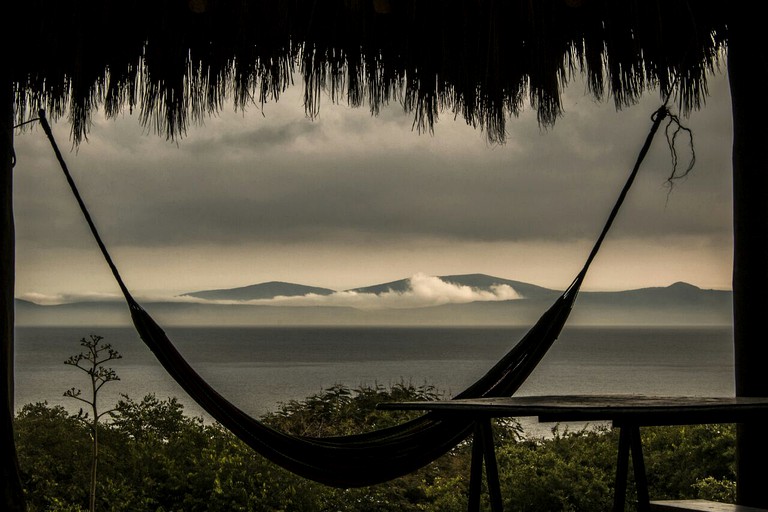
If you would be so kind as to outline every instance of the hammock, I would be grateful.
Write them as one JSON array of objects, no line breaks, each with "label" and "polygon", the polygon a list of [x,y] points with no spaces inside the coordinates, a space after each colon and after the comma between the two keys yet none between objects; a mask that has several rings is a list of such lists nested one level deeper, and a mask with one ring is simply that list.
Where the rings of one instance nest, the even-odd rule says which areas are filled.
[{"label": "hammock", "polygon": [[[43,110],[39,119],[92,233],[126,300],[137,332],[165,369],[204,410],[249,446],[269,460],[303,477],[335,487],[359,487],[383,482],[409,473],[433,461],[467,438],[473,431],[473,423],[468,420],[447,419],[436,414],[429,413],[397,426],[356,435],[320,438],[290,435],[276,430],[249,416],[218,393],[187,363],[162,329],[132,296],[124,283],[93,222],[54,139]],[[514,393],[536,367],[560,333],[568,317],[585,276],[616,216],[662,121],[669,114],[665,105],[652,115],[653,123],[635,164],[598,238],[583,267],[571,284],[518,343],[478,381],[454,398],[475,398],[508,396]]]}]

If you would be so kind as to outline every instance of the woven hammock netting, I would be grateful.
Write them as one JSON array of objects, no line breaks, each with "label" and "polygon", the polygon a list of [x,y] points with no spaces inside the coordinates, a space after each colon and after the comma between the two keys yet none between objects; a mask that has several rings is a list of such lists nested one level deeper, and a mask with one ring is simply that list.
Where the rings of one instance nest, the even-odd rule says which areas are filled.
[{"label": "woven hammock netting", "polygon": [[[431,412],[394,427],[351,436],[318,438],[290,435],[274,429],[245,413],[212,388],[186,361],[163,330],[131,295],[112,260],[79,193],[53,137],[44,112],[40,111],[40,121],[51,143],[57,158],[92,232],[126,299],[137,332],[165,369],[205,411],[257,452],[273,462],[303,477],[335,487],[359,487],[383,482],[409,473],[437,459],[473,433],[473,420],[449,418]],[[458,399],[511,396],[536,367],[559,335],[568,318],[588,269],[612,224],[662,121],[669,113],[665,106],[654,112],[652,126],[633,168],[585,264],[571,284],[516,345],[478,381],[454,397]]]}]

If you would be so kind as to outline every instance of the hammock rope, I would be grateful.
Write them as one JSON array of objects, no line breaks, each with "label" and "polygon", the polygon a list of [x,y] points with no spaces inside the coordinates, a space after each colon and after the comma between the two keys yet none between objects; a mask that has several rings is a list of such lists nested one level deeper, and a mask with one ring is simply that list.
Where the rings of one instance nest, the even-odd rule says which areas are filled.
[{"label": "hammock rope", "polygon": [[[136,331],[164,368],[198,404],[214,418],[253,449],[271,461],[301,476],[335,487],[359,487],[383,482],[409,473],[433,461],[450,450],[473,433],[473,423],[468,420],[446,419],[432,412],[396,426],[361,434],[338,437],[317,438],[291,435],[279,431],[251,417],[227,400],[208,384],[185,360],[163,330],[131,295],[101,237],[59,149],[45,115],[41,109],[39,120],[95,240],[126,300]],[[567,320],[589,267],[597,254],[621,207],[663,119],[670,115],[665,103],[652,115],[652,125],[629,176],[616,201],[583,267],[565,291],[510,351],[482,377],[454,398],[500,397],[512,395],[533,371],[557,338]]]}]

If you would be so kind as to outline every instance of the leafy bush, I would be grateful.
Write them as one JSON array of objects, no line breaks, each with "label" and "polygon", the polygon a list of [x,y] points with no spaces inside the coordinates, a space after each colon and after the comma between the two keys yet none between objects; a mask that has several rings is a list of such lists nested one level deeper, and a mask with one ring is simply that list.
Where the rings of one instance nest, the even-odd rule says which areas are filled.
[{"label": "leafy bush", "polygon": [[28,497],[28,502],[32,510],[67,510],[68,504],[78,503],[87,508],[90,474],[91,440],[89,430],[75,415],[71,415],[61,406],[52,407],[44,402],[25,405],[14,419],[15,435],[21,475]]},{"label": "leafy bush", "polygon": [[381,385],[363,386],[353,390],[341,385],[334,386],[300,401],[294,400],[281,404],[276,412],[268,414],[263,418],[265,422],[278,429],[297,435],[318,437],[350,435],[397,425],[421,414],[411,411],[379,411],[374,408],[378,403],[388,401],[427,401],[441,398],[440,393],[431,385],[414,386],[413,384],[399,383],[387,388]]},{"label": "leafy bush", "polygon": [[[266,461],[217,424],[210,424],[184,414],[182,405],[174,398],[162,400],[151,394],[138,401],[123,396],[112,419],[102,426],[102,457],[97,509],[113,511],[177,511],[450,512],[466,510],[470,452],[468,443],[463,443],[437,461],[416,472],[384,484],[357,489],[335,489],[302,479]],[[517,422],[499,422],[494,428],[505,509],[520,511],[590,511],[611,509],[618,437],[616,430],[604,429],[572,432],[556,430],[546,439],[521,439]],[[19,461],[31,511],[51,510],[72,512],[88,508],[89,434],[81,422],[61,408],[40,403],[24,406],[15,421]],[[733,497],[733,450],[735,434],[732,426],[701,426],[642,429],[651,495],[655,498],[705,498],[731,501]],[[263,419],[277,428],[297,434],[336,435],[353,433],[389,426],[409,418],[410,414],[375,411],[374,404],[386,400],[428,400],[440,397],[432,387],[400,384],[387,388],[376,386],[351,389],[339,385],[301,401],[290,401]]]},{"label": "leafy bush", "polygon": [[[644,429],[642,435],[649,485],[656,499],[674,499],[697,498],[697,493],[719,494],[718,501],[729,500],[726,481],[731,482],[735,481],[735,425],[696,425],[692,426],[662,427]],[[719,492],[715,490],[715,481],[722,482]]]},{"label": "leafy bush", "polygon": [[616,442],[617,436],[606,430],[586,430],[575,432],[562,432],[555,429],[551,438],[502,443],[497,449],[500,477],[505,509],[520,511],[582,511],[611,510],[617,446]]}]

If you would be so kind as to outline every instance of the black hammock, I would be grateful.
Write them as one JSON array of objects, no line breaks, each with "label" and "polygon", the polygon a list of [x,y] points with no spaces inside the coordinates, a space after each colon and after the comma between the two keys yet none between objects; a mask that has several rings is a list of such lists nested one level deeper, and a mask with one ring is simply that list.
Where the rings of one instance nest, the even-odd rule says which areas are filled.
[{"label": "black hammock", "polygon": [[[467,438],[473,430],[472,421],[449,419],[430,413],[396,426],[358,435],[320,438],[290,435],[276,430],[249,416],[218,393],[186,362],[162,329],[130,294],[99,235],[54,139],[44,111],[40,111],[40,121],[95,239],[125,297],[137,332],[165,369],[204,410],[248,445],[269,460],[303,477],[335,487],[359,487],[383,482],[409,473],[433,461]],[[531,373],[559,335],[568,317],[584,278],[616,216],[662,121],[669,114],[665,106],[654,112],[652,126],[633,168],[585,264],[571,284],[518,343],[478,381],[454,398],[473,398],[509,396],[515,392]]]}]

